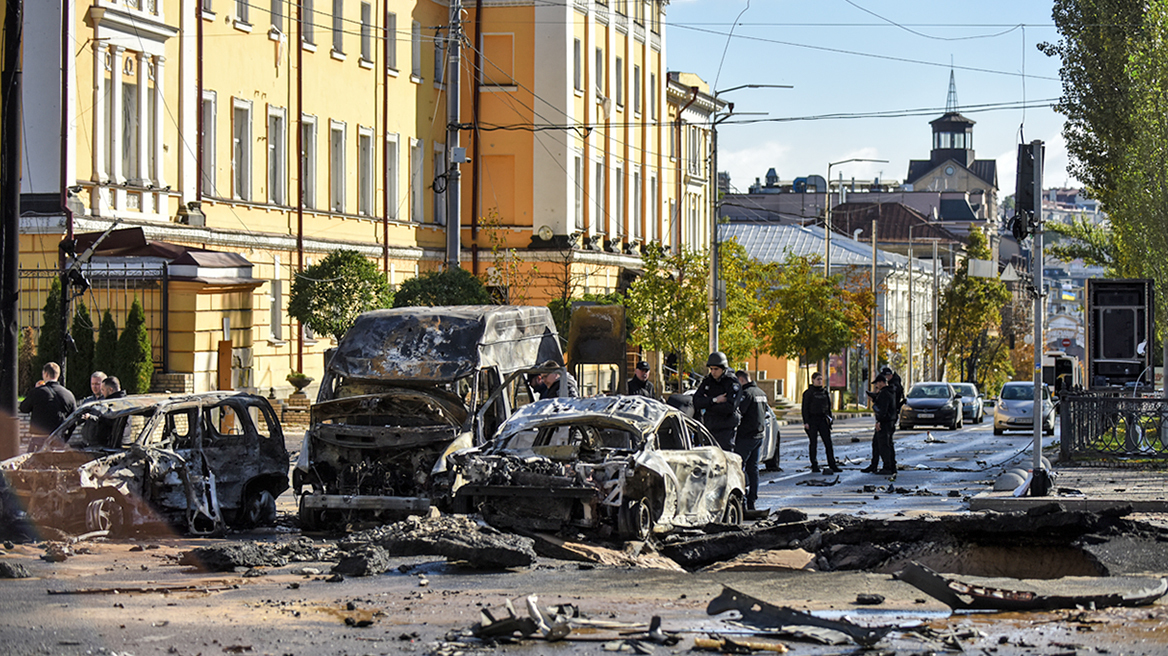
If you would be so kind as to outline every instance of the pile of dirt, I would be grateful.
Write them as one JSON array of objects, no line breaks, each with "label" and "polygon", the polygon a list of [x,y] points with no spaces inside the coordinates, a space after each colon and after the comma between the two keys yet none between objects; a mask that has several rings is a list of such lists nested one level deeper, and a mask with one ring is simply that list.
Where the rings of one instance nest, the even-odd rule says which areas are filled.
[{"label": "pile of dirt", "polygon": [[469,516],[459,515],[444,515],[426,518],[412,517],[403,521],[354,534],[346,540],[345,544],[368,543],[381,547],[391,556],[439,555],[453,561],[460,561],[476,568],[490,569],[524,567],[534,564],[536,557],[532,539],[500,531]]}]

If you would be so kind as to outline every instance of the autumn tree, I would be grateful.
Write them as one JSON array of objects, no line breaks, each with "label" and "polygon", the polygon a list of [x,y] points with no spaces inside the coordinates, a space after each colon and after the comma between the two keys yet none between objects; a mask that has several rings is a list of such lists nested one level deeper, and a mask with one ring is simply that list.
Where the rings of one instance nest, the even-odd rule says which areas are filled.
[{"label": "autumn tree", "polygon": [[845,297],[839,276],[825,276],[816,257],[805,257],[790,253],[783,261],[770,263],[766,267],[766,293],[764,301],[765,310],[760,328],[766,341],[766,351],[777,357],[797,357],[807,364],[824,360],[831,355],[840,353],[857,342],[855,325],[845,306]]},{"label": "autumn tree", "polygon": [[643,348],[678,355],[678,372],[688,372],[699,361],[704,363],[708,347],[707,281],[708,277],[708,260],[705,255],[686,249],[676,253],[665,253],[658,244],[650,244],[642,257],[643,275],[632,284],[628,293],[627,307],[634,329],[630,341]]},{"label": "autumn tree", "polygon": [[371,310],[390,307],[395,297],[384,275],[372,261],[357,251],[342,249],[332,252],[317,264],[310,266],[296,276],[291,289],[287,313],[316,333],[340,340],[359,314]]},{"label": "autumn tree", "polygon": [[393,307],[425,306],[429,307],[459,305],[489,305],[495,303],[480,279],[460,267],[453,267],[425,273],[402,283],[394,296]]},{"label": "autumn tree", "polygon": [[[951,364],[957,366],[956,379],[977,384],[980,374],[992,367],[999,367],[1009,358],[1002,347],[1001,322],[1001,308],[1011,300],[1005,284],[995,278],[976,277],[969,274],[969,264],[972,259],[989,260],[991,255],[984,233],[977,228],[969,232],[968,257],[960,264],[949,285],[943,292],[938,304],[939,336],[939,348],[942,369]],[[938,377],[944,381],[946,376],[943,370]]]},{"label": "autumn tree", "polygon": [[724,285],[725,295],[725,309],[720,312],[719,335],[719,346],[733,366],[742,363],[752,357],[757,358],[765,345],[765,339],[756,327],[763,321],[766,277],[766,270],[762,263],[748,255],[745,249],[734,237],[719,244],[720,278]]}]

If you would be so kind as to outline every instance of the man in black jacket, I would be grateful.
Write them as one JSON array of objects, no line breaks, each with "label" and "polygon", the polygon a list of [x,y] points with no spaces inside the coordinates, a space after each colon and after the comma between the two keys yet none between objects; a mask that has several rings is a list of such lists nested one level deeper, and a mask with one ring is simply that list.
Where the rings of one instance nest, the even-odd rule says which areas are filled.
[{"label": "man in black jacket", "polygon": [[656,398],[655,393],[654,385],[648,378],[650,367],[647,361],[641,360],[637,364],[634,375],[627,383],[627,394],[642,396],[649,398]]},{"label": "man in black jacket", "polygon": [[[893,442],[893,431],[897,417],[897,408],[895,396],[886,379],[882,375],[873,381],[873,387],[877,393],[872,406],[876,421],[874,439],[874,455],[872,463],[861,471],[868,473],[874,472],[881,475],[890,475],[895,476],[897,469],[895,453]],[[877,470],[882,459],[883,467]]]},{"label": "man in black jacket", "polygon": [[802,396],[801,411],[804,429],[809,439],[809,458],[812,472],[819,472],[820,468],[817,461],[817,441],[822,439],[826,461],[826,469],[831,472],[841,472],[840,468],[834,457],[833,446],[831,438],[831,427],[834,420],[830,393],[824,385],[823,375],[816,371],[812,376],[810,385]]},{"label": "man in black jacket", "polygon": [[754,510],[758,491],[758,461],[761,445],[764,438],[768,400],[766,394],[751,380],[747,371],[741,370],[736,373],[741,387],[736,404],[740,415],[740,421],[736,433],[734,451],[741,457],[747,485],[747,509]]},{"label": "man in black jacket", "polygon": [[39,451],[47,436],[53,432],[76,407],[76,400],[72,393],[58,382],[60,367],[55,361],[44,364],[42,371],[42,379],[26,396],[19,406],[19,412],[30,414],[30,427],[31,437],[27,451],[32,452]]},{"label": "man in black jacket", "polygon": [[710,373],[703,379],[693,397],[694,408],[702,414],[702,421],[720,446],[727,451],[733,451],[736,433],[740,418],[735,402],[739,393],[740,387],[733,373],[728,371],[728,360],[723,352],[713,352],[706,363]]}]

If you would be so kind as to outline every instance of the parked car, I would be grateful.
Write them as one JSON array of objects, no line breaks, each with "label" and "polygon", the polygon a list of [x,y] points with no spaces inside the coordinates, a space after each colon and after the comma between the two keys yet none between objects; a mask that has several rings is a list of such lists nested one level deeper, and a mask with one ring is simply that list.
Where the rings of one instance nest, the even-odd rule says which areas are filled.
[{"label": "parked car", "polygon": [[673,407],[650,399],[632,396],[543,399],[519,409],[501,427],[495,439],[484,447],[454,453],[457,497],[480,512],[490,524],[500,527],[542,531],[583,530],[624,539],[643,539],[651,533],[666,533],[680,527],[700,527],[715,523],[739,524],[744,517],[745,481],[740,457],[721,450],[705,427]]},{"label": "parked car", "polygon": [[[1034,422],[1034,381],[1012,381],[1005,384],[1000,392],[998,401],[994,409],[994,435],[1001,435],[1007,430],[1033,430]],[[1056,411],[1048,386],[1044,384],[1042,388],[1042,430],[1047,435],[1052,435],[1055,429]]]},{"label": "parked car", "polygon": [[984,421],[985,412],[984,397],[973,383],[950,383],[961,397],[963,408],[963,419],[967,420],[971,423],[979,424]]},{"label": "parked car", "polygon": [[[780,471],[780,456],[781,436],[778,420],[769,404],[766,408],[766,416],[764,420],[764,436],[759,450],[758,461],[768,471]],[[665,399],[665,403],[678,409],[687,416],[696,418],[692,400],[695,390],[691,389],[681,393],[671,394]]]},{"label": "parked car", "polygon": [[71,414],[46,442],[46,449],[0,462],[0,468],[31,520],[72,532],[105,530],[122,535],[149,525],[166,524],[195,535],[218,534],[228,526],[245,527],[275,523],[275,498],[288,488],[289,457],[281,427],[267,399],[247,393],[215,392],[180,396],[140,395],[87,403]]},{"label": "parked car", "polygon": [[951,430],[955,430],[963,426],[962,405],[962,398],[949,382],[921,382],[913,385],[906,396],[906,402],[900,411],[900,430],[908,430],[920,425],[937,425],[946,426]]},{"label": "parked car", "polygon": [[461,306],[378,310],[361,314],[326,359],[326,369],[292,480],[299,499],[301,525],[308,530],[336,526],[352,520],[391,521],[449,503],[451,482],[445,455],[486,442],[517,405],[533,398],[527,377],[549,361],[562,370],[563,360],[555,325],[547,307]]}]

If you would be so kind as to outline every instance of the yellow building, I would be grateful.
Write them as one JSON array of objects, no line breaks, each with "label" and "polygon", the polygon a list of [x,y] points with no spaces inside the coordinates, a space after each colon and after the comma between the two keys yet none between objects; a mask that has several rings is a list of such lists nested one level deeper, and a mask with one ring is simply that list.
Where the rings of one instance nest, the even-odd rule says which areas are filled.
[{"label": "yellow building", "polygon": [[79,256],[97,241],[96,251],[78,267],[92,287],[72,289],[97,323],[107,309],[120,327],[135,296],[144,304],[162,388],[199,391],[228,387],[287,393],[290,370],[319,378],[330,339],[311,335],[286,314],[289,289],[297,273],[339,247],[358,250],[380,264],[391,284],[444,265],[448,160],[446,98],[457,89],[462,100],[461,143],[470,159],[461,166],[461,264],[504,292],[512,302],[534,302],[622,288],[636,275],[641,247],[656,242],[672,248],[691,235],[679,232],[667,105],[663,3],[659,0],[578,0],[561,3],[485,0],[463,6],[461,78],[455,86],[445,73],[450,37],[448,3],[429,0],[94,0],[89,4],[47,0],[25,4],[25,142],[21,229],[21,325],[39,329],[45,295],[63,260],[58,247],[65,239]]}]

